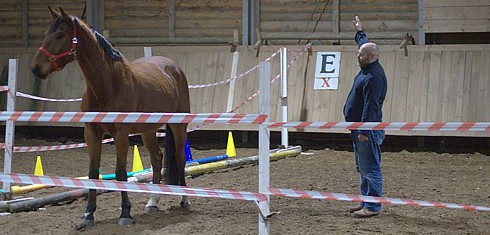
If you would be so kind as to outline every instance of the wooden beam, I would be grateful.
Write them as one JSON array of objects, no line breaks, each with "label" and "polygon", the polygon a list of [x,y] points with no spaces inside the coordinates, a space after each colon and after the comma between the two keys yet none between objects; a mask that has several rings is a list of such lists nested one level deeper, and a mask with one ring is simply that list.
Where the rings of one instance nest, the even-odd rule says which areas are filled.
[{"label": "wooden beam", "polygon": [[29,1],[27,0],[23,0],[22,3],[22,47],[26,47],[29,46],[29,38],[28,34],[29,28]]},{"label": "wooden beam", "polygon": [[234,38],[215,38],[211,37],[209,38],[109,38],[109,41],[113,44],[133,44],[131,45],[138,44],[231,44],[233,39]]},{"label": "wooden beam", "polygon": [[[333,30],[332,30],[334,34],[338,34],[340,31],[340,0],[333,0],[333,2],[332,9],[333,7],[332,14],[332,24]],[[340,44],[339,40],[338,42],[337,40],[336,44]]]},{"label": "wooden beam", "polygon": [[175,0],[168,0],[169,22],[169,38],[175,38],[175,37],[176,31],[175,33],[176,25],[176,19],[175,4]]},{"label": "wooden beam", "polygon": [[[298,32],[283,32],[279,33],[275,32],[261,32],[262,39],[265,40],[277,39],[288,40],[302,39],[317,40],[343,40],[354,39],[355,32],[341,32],[336,34],[332,33],[325,33],[315,32],[311,33],[305,32],[306,33]],[[373,33],[368,33],[369,39],[403,39],[404,33],[385,32],[377,32]]]}]

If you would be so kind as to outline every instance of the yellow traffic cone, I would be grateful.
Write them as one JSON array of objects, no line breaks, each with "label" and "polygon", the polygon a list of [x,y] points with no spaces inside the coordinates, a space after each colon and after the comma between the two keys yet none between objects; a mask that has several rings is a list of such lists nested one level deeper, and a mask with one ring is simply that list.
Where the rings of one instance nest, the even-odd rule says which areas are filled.
[{"label": "yellow traffic cone", "polygon": [[42,164],[40,156],[37,156],[36,164],[35,169],[34,175],[37,176],[44,176]]},{"label": "yellow traffic cone", "polygon": [[143,169],[142,161],[141,160],[137,145],[134,145],[133,163],[132,168],[132,172],[142,171]]},{"label": "yellow traffic cone", "polygon": [[232,133],[230,130],[228,137],[228,139],[226,153],[228,156],[229,157],[235,157],[236,155],[235,147],[233,139]]}]

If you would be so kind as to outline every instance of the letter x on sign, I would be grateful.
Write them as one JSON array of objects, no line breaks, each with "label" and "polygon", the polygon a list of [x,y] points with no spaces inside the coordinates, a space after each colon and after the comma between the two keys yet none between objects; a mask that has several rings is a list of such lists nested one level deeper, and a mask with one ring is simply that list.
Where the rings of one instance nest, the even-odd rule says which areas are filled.
[{"label": "letter x on sign", "polygon": [[328,77],[326,78],[321,78],[323,81],[323,83],[321,87],[330,87],[329,83],[327,82],[331,79]]}]

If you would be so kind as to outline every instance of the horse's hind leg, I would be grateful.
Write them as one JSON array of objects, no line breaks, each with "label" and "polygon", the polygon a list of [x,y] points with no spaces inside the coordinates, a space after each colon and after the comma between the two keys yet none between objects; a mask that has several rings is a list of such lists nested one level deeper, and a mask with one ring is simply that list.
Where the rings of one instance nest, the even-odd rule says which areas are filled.
[{"label": "horse's hind leg", "polygon": [[[174,145],[174,157],[177,168],[178,185],[182,186],[186,186],[185,175],[185,166],[186,162],[185,149],[185,144],[187,137],[187,124],[167,124],[167,128],[171,128],[171,131],[173,135]],[[180,204],[182,208],[190,208],[190,203],[187,196],[182,196],[182,200]]]},{"label": "horse's hind leg", "polygon": [[[124,131],[120,130],[112,134],[115,141],[116,147],[116,153],[117,157],[116,168],[115,172],[117,181],[127,181],[127,173],[126,169],[128,149],[129,147],[129,142],[128,133]],[[131,204],[128,196],[128,192],[121,191],[121,210],[122,208],[121,214],[119,218],[118,224],[124,226],[128,226],[132,224],[133,220],[130,214],[131,208]]]},{"label": "horse's hind leg", "polygon": [[[159,147],[155,131],[150,133],[142,133],[142,139],[145,146],[149,152],[153,172],[153,176],[152,180],[153,184],[159,184],[161,180],[161,171],[162,167],[163,155]],[[160,196],[159,194],[151,194],[149,200],[144,209],[148,213],[154,212],[158,210],[157,204],[159,200]]]}]

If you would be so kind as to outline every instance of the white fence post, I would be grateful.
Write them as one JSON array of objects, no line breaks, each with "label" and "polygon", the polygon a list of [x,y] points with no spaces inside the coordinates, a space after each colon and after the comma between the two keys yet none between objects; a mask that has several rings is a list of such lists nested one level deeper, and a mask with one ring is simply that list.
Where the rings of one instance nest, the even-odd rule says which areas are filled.
[{"label": "white fence post", "polygon": [[[281,72],[280,70],[281,76],[281,96],[280,94],[281,100],[281,122],[287,122],[288,120],[288,105],[287,98],[288,94],[287,87],[287,77],[288,67],[287,52],[287,48],[283,47],[280,50],[280,58]],[[289,145],[288,140],[288,129],[286,128],[282,128],[281,131],[281,145],[283,145],[286,149]]]},{"label": "white fence post", "polygon": [[[266,194],[270,185],[270,132],[266,124],[260,124],[259,127],[259,177],[259,193]],[[270,83],[271,73],[270,62],[261,62],[259,69],[259,113],[262,114],[270,115]],[[261,216],[270,214],[269,201],[270,198],[268,194],[266,197],[266,201],[258,203],[260,211],[258,216],[259,224],[258,226],[260,235],[269,235],[269,221]],[[269,117],[267,117],[265,122],[269,122]]]},{"label": "white fence post", "polygon": [[[231,112],[233,107],[233,101],[234,97],[235,83],[236,79],[234,79],[229,82],[229,90],[227,104],[226,113]],[[230,78],[236,77],[237,73],[237,67],[239,56],[239,52],[237,51],[236,50],[233,54],[233,56],[231,72]]]},{"label": "white fence post", "polygon": [[[9,89],[7,93],[7,111],[15,111],[16,89],[16,83],[18,71],[18,59],[9,59],[8,87]],[[13,153],[14,142],[15,134],[15,125],[14,121],[6,121],[5,145],[4,166],[4,173],[11,173],[11,169]],[[3,199],[12,199],[11,190],[11,183],[7,182],[3,182]]]},{"label": "white fence post", "polygon": [[151,57],[152,55],[152,47],[144,47],[144,57]]}]

